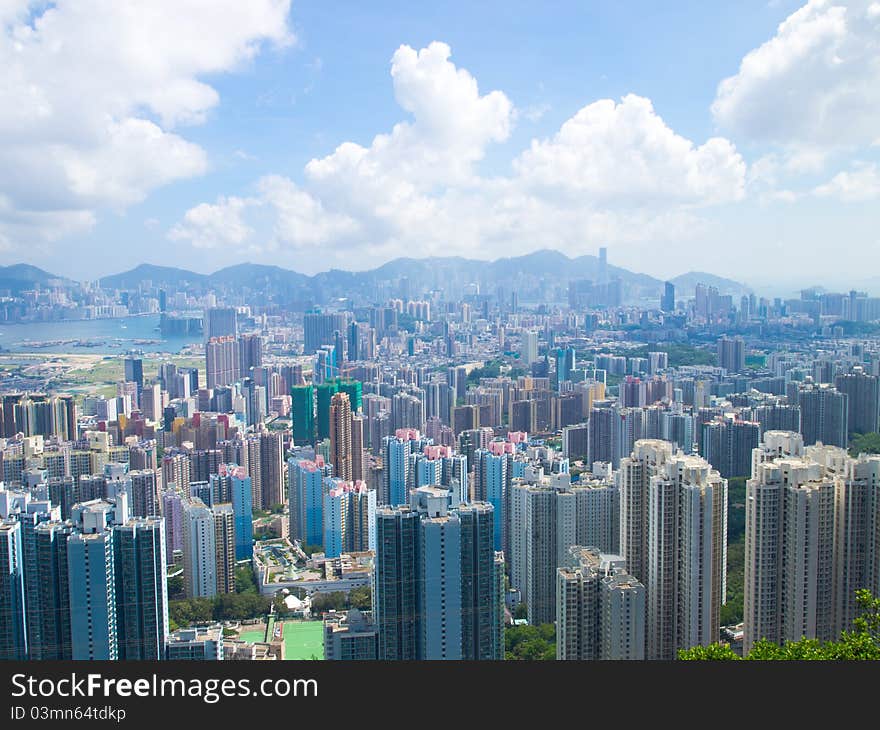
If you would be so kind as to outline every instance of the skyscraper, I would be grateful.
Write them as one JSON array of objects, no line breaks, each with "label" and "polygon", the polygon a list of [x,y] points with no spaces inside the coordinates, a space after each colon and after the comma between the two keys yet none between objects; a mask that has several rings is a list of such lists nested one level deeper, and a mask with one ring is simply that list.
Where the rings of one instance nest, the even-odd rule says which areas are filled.
[{"label": "skyscraper", "polygon": [[501,592],[500,568],[493,550],[491,506],[482,502],[449,510],[447,490],[435,487],[421,487],[412,491],[410,506],[380,507],[377,516],[377,548],[373,592],[373,616],[379,632],[379,658],[387,660],[422,659],[500,658],[501,632],[499,628]]},{"label": "skyscraper", "polygon": [[557,348],[554,353],[555,367],[554,385],[557,392],[560,392],[560,384],[571,379],[571,373],[576,367],[575,351],[573,347]]},{"label": "skyscraper", "polygon": [[67,540],[70,600],[72,660],[115,660],[119,658],[115,572],[112,532],[106,528],[91,532],[75,532]]},{"label": "skyscraper", "polygon": [[522,338],[520,356],[521,362],[527,367],[538,360],[538,333],[531,330],[523,330],[521,337]]},{"label": "skyscraper", "polygon": [[[303,317],[304,339],[304,354],[308,355],[314,353],[322,346],[334,344],[336,331],[346,332],[347,317],[346,313],[323,313],[319,311],[311,311],[305,313]],[[340,358],[343,353],[339,353]]]},{"label": "skyscraper", "polygon": [[221,464],[218,473],[210,476],[213,493],[221,492],[229,497],[228,501],[232,504],[234,515],[235,549],[235,560],[251,559],[253,552],[253,536],[252,481],[245,468],[235,464]]},{"label": "skyscraper", "polygon": [[183,531],[184,509],[183,499],[180,492],[174,489],[170,489],[163,492],[162,497],[162,513],[165,523],[166,547],[166,559],[169,565],[173,563],[174,552],[183,550]]},{"label": "skyscraper", "polygon": [[235,593],[235,566],[236,556],[235,533],[235,514],[231,503],[223,503],[210,508],[213,516],[215,539],[216,593]]},{"label": "skyscraper", "polygon": [[362,481],[355,481],[348,488],[348,507],[346,517],[345,547],[348,552],[362,552],[368,550],[375,552],[376,548],[376,527],[377,493],[375,489],[371,489]]},{"label": "skyscraper", "polygon": [[331,478],[326,481],[323,497],[323,507],[322,511],[323,523],[323,537],[322,542],[326,557],[331,558],[339,557],[345,549],[348,506],[348,493],[345,482],[338,478]]},{"label": "skyscraper", "polygon": [[183,538],[183,560],[185,591],[187,598],[203,597],[207,599],[217,594],[217,552],[213,513],[203,502],[197,500],[184,505]]},{"label": "skyscraper", "polygon": [[726,370],[730,373],[740,372],[745,369],[745,344],[743,338],[738,336],[731,338],[725,336],[718,339],[717,345],[718,365]]},{"label": "skyscraper", "polygon": [[321,383],[315,388],[316,398],[316,419],[317,437],[318,441],[330,438],[330,411],[331,399],[339,390],[339,383],[338,379],[334,378]]},{"label": "skyscraper", "polygon": [[206,320],[204,329],[206,341],[216,337],[230,337],[234,338],[237,334],[236,312],[235,308],[229,307],[212,307],[207,309],[206,314]]},{"label": "skyscraper", "polygon": [[557,644],[557,660],[641,660],[645,658],[645,642],[646,594],[645,587],[625,570],[622,558],[604,554],[596,548],[575,546],[570,549],[570,564],[559,567],[557,571]]},{"label": "skyscraper", "polygon": [[491,660],[502,659],[504,655],[503,632],[504,609],[502,595],[504,580],[504,555],[494,549],[494,538],[495,524],[493,506],[486,503],[475,502],[467,505],[459,505],[456,510],[461,523],[461,561],[462,643],[461,658],[465,660]]},{"label": "skyscraper", "polygon": [[70,603],[67,540],[72,532],[71,524],[48,520],[34,527],[34,559],[32,563],[37,576],[32,589],[28,594],[27,610],[29,646],[29,657],[34,660],[66,660],[72,657]]},{"label": "skyscraper", "polygon": [[244,400],[244,409],[246,424],[251,427],[255,427],[262,423],[265,419],[266,412],[265,403],[265,390],[264,386],[258,385],[251,377],[245,377],[241,383],[241,394]]},{"label": "skyscraper", "polygon": [[509,549],[507,534],[507,510],[508,494],[513,476],[513,464],[514,444],[504,441],[491,441],[486,449],[479,449],[474,452],[475,500],[489,502],[494,508],[495,529],[494,534],[494,549],[498,551]]},{"label": "skyscraper", "polygon": [[293,439],[296,444],[314,444],[315,438],[315,412],[314,389],[312,385],[292,385],[291,390],[291,415],[293,427]]},{"label": "skyscraper", "polygon": [[238,375],[242,378],[248,377],[252,368],[259,368],[262,364],[262,336],[258,333],[249,333],[238,336],[238,344],[239,352],[238,356],[239,368]]},{"label": "skyscraper", "polygon": [[848,395],[827,384],[807,383],[795,385],[793,395],[801,409],[801,430],[805,445],[812,445],[817,442],[846,448],[848,444],[847,434],[849,419],[848,413],[849,403]]},{"label": "skyscraper", "polygon": [[169,632],[164,523],[159,517],[133,519],[113,529],[115,574],[115,586],[118,654],[120,660],[159,660],[164,658],[166,640]]},{"label": "skyscraper", "polygon": [[668,281],[664,283],[664,290],[661,297],[660,308],[664,313],[671,313],[675,311],[675,287],[672,283]]},{"label": "skyscraper", "polygon": [[674,659],[678,649],[710,644],[716,640],[721,606],[725,598],[727,513],[727,482],[703,458],[678,452],[674,454],[668,441],[638,440],[631,456],[620,461],[621,549],[628,572],[645,585],[647,605],[646,632],[646,657],[650,659]]},{"label": "skyscraper", "polygon": [[880,377],[866,373],[863,367],[855,366],[851,372],[838,374],[835,379],[835,387],[841,393],[846,394],[848,403],[848,436],[857,433],[868,433],[880,430]]},{"label": "skyscraper", "polygon": [[278,431],[262,430],[259,434],[260,484],[260,501],[258,506],[263,509],[283,503],[283,453],[282,434]]},{"label": "skyscraper", "polygon": [[383,438],[382,453],[384,468],[384,493],[377,496],[380,504],[400,505],[408,503],[408,489],[414,484],[410,474],[412,466],[410,457],[411,453],[420,451],[423,445],[423,440],[418,430],[414,429],[397,429],[394,436]]},{"label": "skyscraper", "polygon": [[353,477],[352,448],[352,436],[351,432],[352,420],[351,409],[348,394],[340,392],[332,396],[330,406],[330,459],[333,470],[333,475],[347,481],[351,481]]},{"label": "skyscraper", "polygon": [[318,456],[313,460],[292,458],[288,459],[290,537],[301,541],[303,545],[322,545],[324,524],[323,517],[323,488],[324,478],[330,476],[330,467],[326,465],[322,457]]},{"label": "skyscraper", "polygon": [[24,566],[21,525],[14,519],[1,519],[0,524],[0,660],[25,660],[28,654],[27,637],[27,621],[25,603],[24,576]]},{"label": "skyscraper", "polygon": [[131,507],[130,514],[134,517],[148,517],[160,515],[158,490],[157,485],[157,471],[153,469],[143,469],[129,472],[127,476],[131,483],[130,489],[131,493]]},{"label": "skyscraper", "polygon": [[754,450],[753,473],[747,484],[744,589],[744,627],[743,652],[748,653],[758,639],[765,638],[775,643],[807,637],[828,640],[832,638],[832,565],[834,485],[818,465],[805,458],[802,438],[795,433],[770,431],[765,434],[762,446]]},{"label": "skyscraper", "polygon": [[761,427],[760,423],[727,418],[721,418],[703,424],[701,454],[724,478],[747,477],[751,475],[751,458],[752,450],[757,447],[760,441]]},{"label": "skyscraper", "polygon": [[366,422],[366,418],[361,415],[352,415],[351,420],[351,440],[352,462],[352,481],[364,480],[368,472],[365,428]]},{"label": "skyscraper", "polygon": [[747,483],[744,589],[744,651],[749,651],[761,637],[777,643],[804,637],[835,641],[843,630],[850,630],[857,611],[855,596],[857,589],[877,590],[877,559],[879,542],[880,504],[877,498],[877,486],[880,482],[880,456],[849,457],[844,449],[831,446],[804,446],[802,436],[792,432],[768,431],[754,454],[753,476]]},{"label": "skyscraper", "polygon": [[141,404],[141,397],[144,384],[142,359],[139,357],[129,356],[124,359],[124,380],[128,382],[134,382],[137,386],[137,396],[138,404]]},{"label": "skyscraper", "polygon": [[[727,483],[703,458],[679,453],[673,456],[650,482],[648,492],[648,556],[645,585],[647,590],[647,616],[646,657],[656,659],[676,659],[678,649],[714,643],[717,639],[720,609],[725,597],[727,514]],[[669,539],[677,534],[677,541]]]},{"label": "skyscraper", "polygon": [[211,389],[231,385],[239,379],[239,350],[235,339],[231,336],[223,336],[219,337],[210,337],[205,346],[207,388]]},{"label": "skyscraper", "polygon": [[647,552],[648,488],[654,472],[672,457],[672,448],[669,442],[658,440],[642,440],[637,442],[631,456],[621,460],[619,472],[620,496],[620,552],[626,560],[626,568],[629,573],[637,578],[647,576]]}]

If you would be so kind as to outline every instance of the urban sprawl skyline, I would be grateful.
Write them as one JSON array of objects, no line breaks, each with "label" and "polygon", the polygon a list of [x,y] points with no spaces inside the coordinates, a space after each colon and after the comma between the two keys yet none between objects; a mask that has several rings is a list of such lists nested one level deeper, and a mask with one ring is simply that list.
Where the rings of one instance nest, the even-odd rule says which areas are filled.
[{"label": "urban sprawl skyline", "polygon": [[[739,294],[696,280],[684,296],[671,280],[660,287],[621,275],[601,246],[592,279],[555,270],[553,252],[539,252],[489,289],[468,266],[436,288],[431,270],[379,273],[359,283],[333,272],[295,291],[200,281],[122,277],[105,284],[33,279],[2,291],[5,321],[70,323],[108,318],[123,322],[158,314],[155,338],[127,351],[92,355],[89,341],[68,343],[68,352],[0,351],[0,512],[4,570],[3,657],[19,659],[275,659],[289,657],[289,637],[313,632],[308,656],[330,659],[514,659],[531,642],[532,659],[677,659],[679,651],[725,643],[747,655],[759,641],[838,640],[858,616],[857,590],[878,591],[880,503],[875,494],[880,464],[880,353],[874,299],[860,292],[835,293],[809,288],[790,300]],[[162,351],[165,335],[184,329],[191,339],[179,352]],[[347,278],[350,295],[339,298],[334,276]]]},{"label": "urban sprawl skyline", "polygon": [[[634,703],[650,712],[667,707],[678,685],[725,707],[736,677],[703,690],[673,675],[690,661],[791,659],[880,660],[880,0],[744,0],[710,3],[558,2],[326,3],[309,0],[0,0],[0,669],[12,668],[12,719],[113,719],[145,697],[200,702],[204,722],[232,695],[252,722],[299,710],[282,703],[322,688],[321,719],[406,696],[424,712],[434,686],[459,686],[461,671],[497,679],[502,706],[521,713],[516,695],[570,694],[622,680],[645,690],[672,680],[671,691]],[[744,694],[762,703],[760,688],[779,685],[759,678]]]}]

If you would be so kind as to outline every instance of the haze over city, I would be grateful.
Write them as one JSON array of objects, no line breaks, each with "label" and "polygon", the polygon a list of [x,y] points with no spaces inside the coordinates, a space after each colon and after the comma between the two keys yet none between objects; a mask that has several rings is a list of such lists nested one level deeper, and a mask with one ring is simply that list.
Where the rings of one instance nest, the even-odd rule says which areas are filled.
[{"label": "haze over city", "polygon": [[[634,686],[653,723],[667,706],[679,718],[702,696],[712,717],[747,696],[752,706],[778,705],[778,681],[717,678],[719,661],[824,659],[840,679],[841,663],[880,658],[880,0],[649,2],[319,3],[312,0],[0,0],[0,678],[12,666],[12,719],[126,719],[126,698],[163,700],[162,718],[188,703],[207,724],[215,702],[250,709],[245,722],[304,717],[289,699],[321,696],[321,723],[349,709],[361,723],[383,703],[408,718],[403,701],[454,712],[465,671],[474,671],[479,706],[547,709],[543,697],[594,697],[618,715]],[[708,671],[674,675],[686,661],[709,661]],[[435,660],[465,662],[448,676]],[[779,670],[790,682],[798,661]]]}]

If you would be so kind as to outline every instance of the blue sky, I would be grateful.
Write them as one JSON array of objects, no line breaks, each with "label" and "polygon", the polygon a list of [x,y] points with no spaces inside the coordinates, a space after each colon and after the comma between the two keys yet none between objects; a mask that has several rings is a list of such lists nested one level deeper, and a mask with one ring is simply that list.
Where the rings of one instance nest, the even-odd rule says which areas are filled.
[{"label": "blue sky", "polygon": [[107,0],[12,1],[0,11],[0,59],[13,82],[0,95],[0,261],[33,263],[78,278],[92,278],[148,262],[208,271],[247,260],[314,272],[331,267],[367,269],[395,256],[444,254],[494,258],[551,246],[574,256],[608,245],[611,262],[663,278],[697,268],[769,289],[813,284],[874,287],[872,270],[880,261],[880,146],[880,3],[869,0],[810,2],[612,2],[354,3],[218,0],[210,17],[197,0],[159,1],[127,14]]}]

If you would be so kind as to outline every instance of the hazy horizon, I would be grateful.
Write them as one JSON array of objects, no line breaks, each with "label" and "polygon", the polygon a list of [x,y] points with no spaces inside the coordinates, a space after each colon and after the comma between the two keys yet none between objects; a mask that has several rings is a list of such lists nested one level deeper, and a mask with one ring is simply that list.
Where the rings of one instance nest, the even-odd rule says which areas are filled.
[{"label": "hazy horizon", "polygon": [[[761,282],[760,278],[752,281],[722,276],[711,271],[699,271],[695,270],[683,271],[667,278],[657,277],[649,271],[640,271],[612,260],[613,252],[608,251],[609,266],[625,269],[635,274],[649,275],[661,281],[668,281],[684,275],[697,274],[707,274],[729,280],[749,288],[758,296],[772,297],[781,296],[797,296],[802,289],[819,287],[829,291],[847,292],[852,289],[866,290],[869,295],[880,294],[880,278],[870,279],[863,279],[861,286],[856,279],[849,283],[844,282],[835,287],[828,282],[813,281],[807,278],[800,280]],[[108,270],[93,277],[80,278],[63,274],[58,271],[26,261],[16,261],[1,266],[29,265],[36,266],[47,273],[81,282],[93,282],[112,276],[127,273],[141,266],[154,266],[181,269],[205,276],[209,276],[225,269],[244,265],[277,266],[282,269],[310,276],[328,272],[331,268],[316,271],[309,273],[289,266],[253,261],[243,260],[215,268],[177,266],[173,264],[143,261],[124,269]],[[385,260],[364,268],[347,268],[343,266],[335,266],[331,269],[355,273],[370,271],[399,260],[419,260],[443,258],[456,258],[491,263],[506,259],[526,257],[547,251],[568,255],[558,249],[537,249],[512,257],[505,257],[490,259],[479,259],[467,255],[421,257],[415,256],[402,256]],[[598,257],[598,252],[579,255]]]},{"label": "hazy horizon", "polygon": [[439,12],[399,5],[328,7],[323,3],[258,0],[244,5],[224,0],[206,14],[200,2],[161,0],[147,10],[94,0],[19,1],[0,9],[0,54],[11,80],[0,92],[0,254],[3,261],[20,260],[82,280],[129,269],[145,260],[202,272],[247,261],[314,273],[334,268],[364,271],[401,256],[462,255],[487,261],[550,247],[575,258],[607,246],[613,264],[663,279],[702,270],[758,289],[789,290],[818,285],[838,290],[876,286],[864,272],[880,266],[880,3],[873,0],[747,0],[731,4],[681,5],[557,3],[552,10],[523,3],[452,3]]}]

